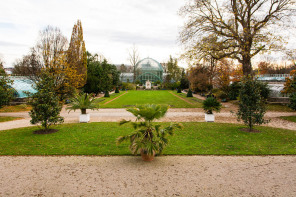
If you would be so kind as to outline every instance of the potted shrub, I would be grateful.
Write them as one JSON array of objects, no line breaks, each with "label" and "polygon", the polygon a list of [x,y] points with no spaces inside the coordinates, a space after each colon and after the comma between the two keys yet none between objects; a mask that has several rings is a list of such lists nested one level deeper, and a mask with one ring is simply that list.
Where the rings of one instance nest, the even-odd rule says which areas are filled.
[{"label": "potted shrub", "polygon": [[205,112],[205,121],[208,122],[213,122],[215,121],[215,117],[214,116],[213,111],[220,112],[222,106],[220,102],[217,101],[217,99],[211,96],[212,97],[208,97],[205,101],[204,99],[202,106]]},{"label": "potted shrub", "polygon": [[[168,143],[168,136],[173,134],[173,130],[176,128],[180,128],[183,126],[178,123],[171,124],[163,129],[160,124],[153,124],[154,120],[162,118],[166,113],[168,109],[168,105],[145,104],[147,105],[142,105],[132,108],[126,110],[130,112],[137,117],[136,122],[132,122],[133,128],[136,130],[129,135],[117,137],[117,146],[124,141],[130,141],[130,149],[133,154],[141,154],[143,161],[152,161],[155,154],[161,154],[164,148]],[[122,125],[126,123],[130,123],[131,121],[122,120],[119,125]]]},{"label": "potted shrub", "polygon": [[86,111],[88,109],[94,110],[99,108],[99,107],[98,103],[95,103],[95,98],[86,93],[82,93],[84,94],[76,95],[73,99],[70,103],[69,103],[67,108],[65,109],[69,110],[69,112],[73,110],[80,109],[81,111],[80,117],[79,120],[81,122],[88,123],[90,119],[90,114],[87,114]]}]

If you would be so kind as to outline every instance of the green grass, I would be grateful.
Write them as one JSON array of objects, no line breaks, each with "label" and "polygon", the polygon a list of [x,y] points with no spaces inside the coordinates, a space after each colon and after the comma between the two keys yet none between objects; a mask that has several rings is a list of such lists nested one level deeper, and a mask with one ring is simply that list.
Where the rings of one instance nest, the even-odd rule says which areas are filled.
[{"label": "green grass", "polygon": [[267,104],[267,111],[282,112],[296,112],[294,111],[285,104]]},{"label": "green grass", "polygon": [[2,106],[4,107],[0,108],[0,112],[18,112],[25,111],[29,111],[31,110],[31,106],[23,104],[19,105],[7,106]]},{"label": "green grass", "polygon": [[[266,109],[267,111],[278,112],[296,112],[294,111],[290,108],[286,105],[288,104],[279,104],[269,103],[266,105]],[[232,100],[234,101],[228,101],[231,103],[237,106],[238,106],[238,101],[236,100]]]},{"label": "green grass", "polygon": [[[126,92],[122,91],[118,94],[112,94],[111,93],[110,98],[101,98],[97,100],[100,102],[100,108],[125,108],[137,105],[146,104],[167,104],[171,106],[173,108],[200,108],[202,105],[201,100],[200,100],[196,98],[187,98],[185,94],[177,94],[176,92],[163,90],[159,90],[155,91],[128,91],[125,95],[124,93]],[[190,102],[190,103],[186,102],[179,98],[173,95],[173,94],[178,95],[186,100]],[[109,101],[119,96],[121,96],[121,97],[114,100],[109,103],[106,103]]]},{"label": "green grass", "polygon": [[5,122],[15,120],[22,119],[20,117],[16,117],[4,116],[0,116],[0,122]]},{"label": "green grass", "polygon": [[296,116],[283,116],[279,118],[286,120],[293,122],[296,122]]},{"label": "green grass", "polygon": [[[263,132],[259,133],[248,133],[239,130],[245,126],[236,124],[210,123],[200,123],[192,122],[190,123],[183,123],[185,129],[181,130],[177,130],[164,151],[164,154],[171,155],[262,155],[285,154],[296,154],[296,131],[265,127],[255,127]],[[130,155],[127,142],[116,147],[115,141],[118,136],[128,134],[133,130],[131,126],[127,125],[119,126],[118,123],[109,123],[103,122],[101,123],[75,124],[66,124],[55,127],[60,130],[55,133],[44,135],[33,134],[34,130],[39,129],[36,127],[32,127],[1,131],[0,134],[0,155]],[[160,123],[164,125],[169,123]]]}]

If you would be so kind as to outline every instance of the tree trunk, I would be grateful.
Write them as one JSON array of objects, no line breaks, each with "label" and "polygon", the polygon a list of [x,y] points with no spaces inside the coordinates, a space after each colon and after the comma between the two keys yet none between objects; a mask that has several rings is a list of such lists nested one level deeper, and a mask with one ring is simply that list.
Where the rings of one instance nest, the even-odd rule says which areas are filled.
[{"label": "tree trunk", "polygon": [[252,69],[251,58],[249,57],[245,57],[244,55],[242,63],[243,69],[243,74],[244,76],[251,75],[252,75]]},{"label": "tree trunk", "polygon": [[86,109],[81,109],[81,114],[86,114]]}]

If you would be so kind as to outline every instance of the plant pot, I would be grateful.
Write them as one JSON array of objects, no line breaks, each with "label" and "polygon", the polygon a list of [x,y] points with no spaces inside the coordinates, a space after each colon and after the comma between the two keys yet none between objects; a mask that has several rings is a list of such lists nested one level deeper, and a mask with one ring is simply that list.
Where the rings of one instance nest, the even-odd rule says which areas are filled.
[{"label": "plant pot", "polygon": [[143,161],[152,161],[154,159],[155,153],[154,151],[153,154],[154,155],[150,155],[145,152],[147,151],[141,150],[141,156]]},{"label": "plant pot", "polygon": [[205,113],[205,121],[208,122],[214,122],[215,121],[215,117],[214,114],[209,114]]},{"label": "plant pot", "polygon": [[81,123],[86,123],[90,121],[90,114],[80,114],[79,121]]}]

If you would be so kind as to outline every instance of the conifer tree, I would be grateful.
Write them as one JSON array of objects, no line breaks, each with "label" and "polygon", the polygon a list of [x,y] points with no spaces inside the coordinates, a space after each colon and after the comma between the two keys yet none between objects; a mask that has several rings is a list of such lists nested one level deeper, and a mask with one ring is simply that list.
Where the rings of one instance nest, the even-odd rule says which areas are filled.
[{"label": "conifer tree", "polygon": [[31,107],[32,105],[32,109],[29,114],[30,114],[31,118],[32,118],[30,122],[33,124],[41,123],[41,125],[43,128],[45,134],[50,128],[50,126],[58,123],[62,123],[64,121],[63,117],[60,116],[60,112],[62,108],[62,106],[60,105],[58,97],[54,89],[54,79],[51,74],[45,71],[41,74],[41,76],[40,81],[36,83],[36,88],[37,92],[32,95],[32,99],[30,102]]},{"label": "conifer tree", "polygon": [[67,61],[69,65],[71,68],[76,70],[79,76],[79,78],[83,79],[79,85],[79,87],[83,87],[85,85],[87,78],[87,56],[86,52],[85,43],[83,39],[83,32],[82,25],[80,20],[77,20],[77,24],[74,24],[71,39],[67,53]]}]

